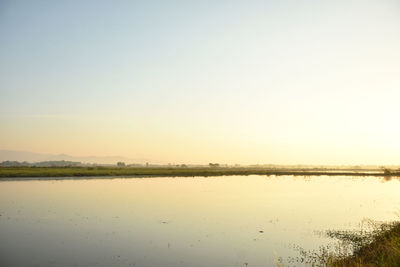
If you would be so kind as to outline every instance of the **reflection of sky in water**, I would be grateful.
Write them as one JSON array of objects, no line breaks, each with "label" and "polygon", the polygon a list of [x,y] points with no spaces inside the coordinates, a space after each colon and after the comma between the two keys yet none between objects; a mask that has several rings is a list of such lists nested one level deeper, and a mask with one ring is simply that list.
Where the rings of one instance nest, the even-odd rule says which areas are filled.
[{"label": "reflection of sky in water", "polygon": [[30,266],[34,265],[81,266],[242,266],[274,266],[275,253],[281,257],[298,256],[292,245],[298,245],[306,249],[313,249],[330,241],[314,233],[329,229],[354,229],[365,218],[380,220],[397,220],[396,210],[400,207],[400,183],[396,180],[385,182],[378,178],[320,177],[307,178],[295,177],[234,176],[228,177],[117,179],[44,181],[0,181],[0,262],[2,266]]}]

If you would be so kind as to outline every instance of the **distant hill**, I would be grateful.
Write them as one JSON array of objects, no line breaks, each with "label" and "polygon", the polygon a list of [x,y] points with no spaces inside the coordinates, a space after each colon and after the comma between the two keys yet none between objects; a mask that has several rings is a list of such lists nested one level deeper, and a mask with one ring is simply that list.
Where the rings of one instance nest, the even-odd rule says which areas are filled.
[{"label": "distant hill", "polygon": [[87,163],[110,164],[115,164],[120,161],[127,163],[145,163],[150,161],[146,159],[131,159],[126,157],[116,156],[86,156],[82,157],[78,156],[73,156],[65,154],[44,154],[24,151],[2,150],[0,148],[0,162],[5,161],[17,161],[21,162],[25,161],[30,162],[55,161],[66,161]]},{"label": "distant hill", "polygon": [[83,165],[79,162],[66,161],[62,160],[63,161],[46,161],[31,163],[24,161],[25,162],[11,161],[4,161],[0,163],[0,167],[22,167],[20,166],[27,167],[33,167],[31,166],[40,167],[67,167],[86,166],[84,165]]}]

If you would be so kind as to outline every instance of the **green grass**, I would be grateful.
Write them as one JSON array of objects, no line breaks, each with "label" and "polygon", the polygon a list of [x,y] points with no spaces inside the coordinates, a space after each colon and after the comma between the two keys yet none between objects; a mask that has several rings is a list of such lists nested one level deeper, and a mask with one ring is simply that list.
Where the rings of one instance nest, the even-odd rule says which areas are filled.
[{"label": "green grass", "polygon": [[386,223],[378,223],[369,221],[368,228],[361,229],[358,231],[327,231],[327,236],[339,240],[337,244],[327,246],[323,246],[317,251],[306,251],[300,248],[301,257],[297,258],[294,263],[303,263],[307,266],[317,267],[321,266],[330,267],[396,267],[400,266],[400,222]]},{"label": "green grass", "polygon": [[[400,266],[400,222],[389,224],[383,224],[371,233],[355,236],[352,237],[355,248],[353,255],[336,259],[335,258],[331,259],[328,266],[333,267],[370,267],[374,266],[385,267],[392,267]],[[348,238],[345,234],[342,238]]]},{"label": "green grass", "polygon": [[258,168],[247,168],[243,167],[237,168],[231,168],[227,167],[215,168],[205,167],[201,168],[197,167],[183,168],[153,167],[134,167],[130,168],[104,167],[0,167],[0,177],[6,177],[10,178],[17,177],[73,177],[108,176],[135,176],[139,177],[150,176],[210,176],[233,175],[305,175],[309,176],[314,175],[321,175],[374,176],[384,176],[389,178],[400,175],[397,173],[386,174],[382,172],[378,172],[372,173],[368,172],[338,171],[315,170],[293,169],[280,169]]}]

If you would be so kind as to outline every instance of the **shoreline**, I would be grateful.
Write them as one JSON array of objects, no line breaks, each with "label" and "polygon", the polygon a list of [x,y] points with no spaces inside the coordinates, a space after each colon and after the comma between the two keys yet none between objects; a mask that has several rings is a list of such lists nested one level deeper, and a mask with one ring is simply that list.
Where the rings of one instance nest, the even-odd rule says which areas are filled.
[{"label": "shoreline", "polygon": [[164,177],[199,177],[222,176],[232,176],[241,175],[245,176],[252,175],[281,176],[350,176],[373,177],[378,177],[390,180],[400,176],[399,172],[386,173],[382,171],[373,170],[369,171],[345,170],[320,170],[276,169],[254,168],[161,168],[153,168],[149,167],[145,168],[89,167],[0,167],[0,180],[43,180],[47,178],[50,180],[83,179],[102,179],[107,178],[111,179],[118,178],[141,178]]}]

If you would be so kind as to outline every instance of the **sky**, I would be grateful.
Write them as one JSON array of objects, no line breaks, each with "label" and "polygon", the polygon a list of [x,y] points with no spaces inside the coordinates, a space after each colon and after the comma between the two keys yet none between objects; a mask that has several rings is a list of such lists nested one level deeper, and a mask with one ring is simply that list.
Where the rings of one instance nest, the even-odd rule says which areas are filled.
[{"label": "sky", "polygon": [[241,164],[400,164],[400,2],[395,0],[357,1],[155,1],[17,1],[0,0],[0,149],[60,154],[109,156],[116,155],[132,158],[146,158],[154,162],[204,164],[211,162]]}]

